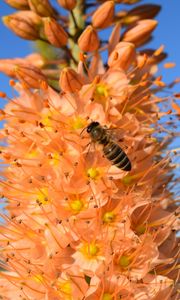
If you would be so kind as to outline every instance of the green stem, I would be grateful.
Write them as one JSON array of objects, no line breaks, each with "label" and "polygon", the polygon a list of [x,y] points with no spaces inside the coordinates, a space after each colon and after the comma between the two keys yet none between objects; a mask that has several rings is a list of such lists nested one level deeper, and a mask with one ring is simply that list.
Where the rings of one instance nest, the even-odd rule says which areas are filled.
[{"label": "green stem", "polygon": [[85,27],[84,12],[85,14],[85,1],[83,0],[77,0],[77,4],[74,10],[70,13],[69,18],[69,32],[71,36],[71,37],[69,40],[69,48],[71,52],[73,59],[70,59],[70,66],[74,68],[78,65],[74,63],[79,61],[79,56],[80,50],[77,44],[77,41],[78,39]]}]

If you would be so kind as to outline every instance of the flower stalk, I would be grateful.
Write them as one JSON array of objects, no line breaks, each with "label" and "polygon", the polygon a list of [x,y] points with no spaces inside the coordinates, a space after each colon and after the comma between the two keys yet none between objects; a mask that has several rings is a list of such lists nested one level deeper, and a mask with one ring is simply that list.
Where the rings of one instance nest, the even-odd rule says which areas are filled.
[{"label": "flower stalk", "polygon": [[[137,0],[95,2],[90,5],[85,1],[57,1],[63,10],[54,11],[50,1],[24,0],[18,2],[8,0],[6,2],[22,11],[9,16],[9,21],[5,18],[6,25],[22,38],[32,40],[42,39],[45,41],[44,52],[34,53],[24,58],[4,59],[0,60],[0,71],[11,77],[10,84],[16,95],[10,98],[4,92],[0,92],[0,96],[5,103],[4,108],[0,110],[0,118],[4,123],[0,133],[1,144],[0,149],[1,170],[0,193],[5,204],[6,213],[1,213],[0,236],[1,257],[0,266],[0,298],[7,300],[35,299],[40,300],[113,300],[118,299],[141,300],[177,300],[179,295],[178,288],[178,268],[179,246],[176,232],[179,228],[177,200],[175,191],[177,180],[174,173],[177,154],[179,149],[168,150],[168,146],[176,133],[180,109],[178,104],[179,94],[175,93],[172,97],[164,97],[158,92],[165,92],[168,86],[173,86],[178,80],[167,86],[161,76],[157,75],[158,64],[166,58],[163,45],[156,49],[136,48],[146,43],[157,25],[157,21],[153,19],[159,9],[158,5],[139,5]],[[104,29],[113,27],[109,38],[103,36]],[[117,12],[120,3],[128,4],[127,10]],[[164,67],[173,67],[172,62]],[[136,3],[136,7],[132,9],[130,5]],[[24,7],[29,10],[23,12]]]}]

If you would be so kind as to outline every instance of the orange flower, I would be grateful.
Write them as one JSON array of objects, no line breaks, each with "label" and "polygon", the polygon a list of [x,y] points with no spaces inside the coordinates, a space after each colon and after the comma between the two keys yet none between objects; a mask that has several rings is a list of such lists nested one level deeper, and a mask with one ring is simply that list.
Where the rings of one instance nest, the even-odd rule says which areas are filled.
[{"label": "orange flower", "polygon": [[[67,30],[69,25],[68,47],[61,50],[66,57],[64,66],[60,59],[42,61],[41,56],[35,55],[24,59],[1,61],[0,69],[20,81],[9,83],[15,89],[17,96],[10,99],[1,91],[0,96],[8,102],[0,112],[5,125],[0,132],[0,157],[2,165],[0,188],[1,197],[5,199],[8,214],[2,215],[3,221],[0,227],[1,254],[1,263],[0,288],[3,299],[8,300],[32,299],[43,300],[113,300],[118,299],[141,300],[177,299],[178,260],[178,240],[174,232],[179,228],[177,208],[173,193],[169,188],[170,181],[176,185],[176,179],[172,178],[173,166],[163,152],[168,140],[174,135],[176,122],[171,117],[178,109],[175,103],[155,93],[163,90],[164,86],[161,76],[156,76],[157,64],[164,58],[163,49],[135,51],[135,47],[148,39],[157,22],[152,20],[142,20],[144,15],[152,16],[157,10],[149,13],[142,5],[129,12],[122,12],[116,16],[124,25],[128,15],[134,27],[127,29],[121,39],[120,34],[120,24],[116,24],[109,40],[109,45],[99,42],[95,29],[90,25],[84,29],[84,24],[93,13],[94,27],[103,28],[112,23],[112,9],[117,4],[110,1],[105,3],[96,11],[85,15],[76,1],[58,1],[62,6],[71,11],[70,17],[55,14],[52,24],[53,28],[45,28],[49,41],[56,46],[66,45],[67,37],[63,32],[61,26]],[[32,11],[15,15],[17,21],[30,26],[33,39],[37,34],[38,16],[32,20]],[[127,154],[132,166],[131,171],[124,171],[113,164],[114,159],[125,159],[120,147]],[[99,138],[93,139],[88,131],[89,125],[98,121],[103,131],[95,132]],[[42,12],[42,6],[36,7],[41,15],[50,14],[48,1],[43,1],[46,11]],[[100,52],[108,48],[109,52],[106,63],[101,60]],[[76,61],[79,51],[77,41],[82,51],[92,52],[88,55],[80,54],[80,62]],[[104,9],[109,12],[107,19],[97,18]],[[104,147],[109,148],[109,156],[104,157]],[[133,23],[133,16],[141,20],[137,24]],[[30,6],[34,9],[33,4],[41,2],[30,0]],[[157,104],[165,102],[165,109]],[[129,0],[124,2],[131,4],[137,1]],[[56,89],[49,86],[49,82],[54,88],[59,79]],[[158,133],[163,133],[163,139]]]}]

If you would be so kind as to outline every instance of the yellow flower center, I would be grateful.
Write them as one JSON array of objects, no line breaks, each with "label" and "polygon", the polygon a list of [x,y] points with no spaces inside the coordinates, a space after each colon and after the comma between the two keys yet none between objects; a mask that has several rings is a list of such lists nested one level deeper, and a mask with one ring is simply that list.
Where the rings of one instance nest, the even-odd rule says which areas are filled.
[{"label": "yellow flower center", "polygon": [[107,102],[107,101],[109,94],[108,86],[103,83],[98,83],[96,86],[94,93],[93,92],[94,101],[101,104],[105,110]]},{"label": "yellow flower center", "polygon": [[95,180],[99,177],[100,173],[98,169],[99,168],[96,168],[92,167],[94,168],[89,168],[87,171],[87,176],[90,177],[90,178]]},{"label": "yellow flower center", "polygon": [[83,202],[79,199],[77,199],[70,202],[70,207],[75,213],[79,213],[83,208],[84,206]]},{"label": "yellow flower center", "polygon": [[59,153],[57,152],[53,152],[55,153],[51,153],[51,157],[49,163],[50,165],[54,166],[58,166],[59,165],[60,157]]},{"label": "yellow flower center", "polygon": [[85,127],[86,125],[86,120],[82,118],[79,116],[77,116],[77,117],[70,121],[71,125],[71,127],[73,130],[77,130]]},{"label": "yellow flower center", "polygon": [[81,251],[84,255],[90,259],[92,258],[96,258],[95,257],[98,253],[99,252],[99,248],[96,244],[92,243],[88,244],[83,245],[83,247],[81,249]]},{"label": "yellow flower center", "polygon": [[31,278],[34,280],[34,281],[38,283],[42,283],[44,280],[43,276],[39,274],[35,275]]},{"label": "yellow flower center", "polygon": [[96,85],[95,94],[95,96],[96,98],[101,97],[108,97],[108,89],[107,85],[104,84],[104,83],[100,83]]},{"label": "yellow flower center", "polygon": [[102,299],[103,300],[112,300],[113,298],[113,296],[112,295],[108,293],[104,293]]},{"label": "yellow flower center", "polygon": [[105,223],[109,223],[113,222],[115,218],[115,214],[112,212],[106,212],[103,216],[103,222]]},{"label": "yellow flower center", "polygon": [[124,268],[128,267],[131,261],[129,257],[126,255],[122,255],[119,260],[119,265],[123,268]]},{"label": "yellow flower center", "polygon": [[68,295],[71,295],[72,293],[72,289],[71,282],[68,280],[64,282],[62,282],[59,284],[60,288],[60,290],[64,293]]},{"label": "yellow flower center", "polygon": [[31,158],[29,159],[33,158],[36,158],[38,155],[38,151],[37,150],[33,150],[31,151],[26,154],[26,158]]},{"label": "yellow flower center", "polygon": [[49,200],[48,188],[44,187],[46,188],[41,188],[37,194],[37,200],[39,203],[45,205],[43,204],[48,204],[50,199]]},{"label": "yellow flower center", "polygon": [[50,118],[51,116],[52,118],[52,112],[48,111],[50,112],[45,113],[47,114],[42,114],[42,117],[40,122],[46,127],[46,130],[51,131],[52,131],[52,122]]}]

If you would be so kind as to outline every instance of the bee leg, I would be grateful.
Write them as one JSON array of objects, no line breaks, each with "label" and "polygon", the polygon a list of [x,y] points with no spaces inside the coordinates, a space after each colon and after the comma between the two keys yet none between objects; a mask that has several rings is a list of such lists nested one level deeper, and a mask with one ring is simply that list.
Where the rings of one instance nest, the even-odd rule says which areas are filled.
[{"label": "bee leg", "polygon": [[85,147],[88,147],[88,149],[86,153],[85,158],[87,158],[88,154],[89,154],[92,143],[93,142],[89,142]]}]

